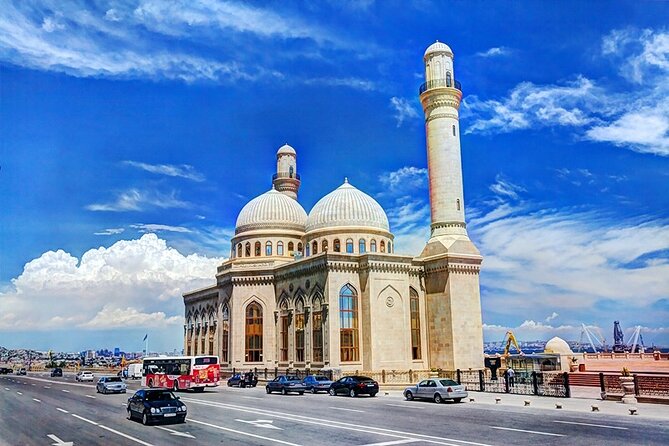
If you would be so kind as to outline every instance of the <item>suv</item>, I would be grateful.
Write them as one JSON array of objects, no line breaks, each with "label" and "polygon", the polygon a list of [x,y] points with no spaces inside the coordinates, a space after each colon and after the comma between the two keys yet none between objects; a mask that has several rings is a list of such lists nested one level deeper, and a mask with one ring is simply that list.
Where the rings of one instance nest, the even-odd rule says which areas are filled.
[{"label": "suv", "polygon": [[17,376],[18,375],[26,375],[27,373],[25,368],[21,368],[16,371]]},{"label": "suv", "polygon": [[63,376],[63,372],[61,368],[53,368],[50,374],[51,377],[61,377]]},{"label": "suv", "polygon": [[81,371],[76,375],[75,380],[80,382],[87,381],[93,382],[94,380],[94,376],[92,372],[88,371]]}]

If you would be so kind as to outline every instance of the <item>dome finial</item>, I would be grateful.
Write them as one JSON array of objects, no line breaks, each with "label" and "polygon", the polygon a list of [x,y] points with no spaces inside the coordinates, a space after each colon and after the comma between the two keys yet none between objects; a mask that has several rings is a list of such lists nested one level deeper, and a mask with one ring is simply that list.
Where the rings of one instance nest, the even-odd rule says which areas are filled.
[{"label": "dome finial", "polygon": [[344,182],[346,184],[350,183],[348,181],[348,177],[345,177]]}]

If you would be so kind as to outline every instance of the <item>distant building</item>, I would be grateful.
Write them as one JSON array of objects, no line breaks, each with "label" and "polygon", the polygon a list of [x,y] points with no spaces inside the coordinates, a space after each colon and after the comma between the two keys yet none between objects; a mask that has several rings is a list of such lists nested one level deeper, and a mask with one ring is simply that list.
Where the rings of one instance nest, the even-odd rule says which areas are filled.
[{"label": "distant building", "polygon": [[119,347],[115,347],[114,350],[114,356],[116,357],[120,356],[120,349]]},{"label": "distant building", "polygon": [[431,237],[418,257],[395,254],[395,241],[384,209],[371,197],[347,181],[318,201],[308,215],[297,200],[301,179],[297,169],[297,153],[289,144],[279,147],[272,189],[249,201],[238,215],[229,259],[217,268],[216,285],[184,294],[185,311],[184,342],[185,354],[217,354],[223,365],[240,368],[286,367],[337,368],[344,370],[411,369],[443,368],[448,369],[483,368],[483,342],[480,299],[479,274],[482,257],[468,237],[465,221],[458,112],[462,94],[453,69],[453,53],[448,46],[437,41],[424,54],[426,82],[420,87],[420,98],[425,114],[431,212]]}]

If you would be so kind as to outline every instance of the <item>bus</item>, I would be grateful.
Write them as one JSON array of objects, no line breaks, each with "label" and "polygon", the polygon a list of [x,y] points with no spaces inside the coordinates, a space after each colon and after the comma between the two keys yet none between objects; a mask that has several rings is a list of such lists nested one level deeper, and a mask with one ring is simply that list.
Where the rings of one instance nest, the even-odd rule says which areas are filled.
[{"label": "bus", "polygon": [[202,392],[207,387],[217,387],[220,375],[220,365],[218,356],[159,356],[155,357],[144,358],[142,366],[142,386],[169,388],[176,391],[181,390],[192,389],[197,392]]}]

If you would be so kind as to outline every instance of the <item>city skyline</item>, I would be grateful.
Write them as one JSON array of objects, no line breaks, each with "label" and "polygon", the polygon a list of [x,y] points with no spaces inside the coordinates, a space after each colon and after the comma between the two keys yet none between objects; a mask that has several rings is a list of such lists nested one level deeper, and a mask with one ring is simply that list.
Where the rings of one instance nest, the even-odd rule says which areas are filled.
[{"label": "city skyline", "polygon": [[418,255],[430,233],[423,116],[418,99],[424,49],[438,38],[455,52],[455,78],[463,84],[461,116],[464,193],[469,235],[482,252],[481,291],[485,341],[501,340],[509,328],[521,339],[578,338],[582,323],[599,326],[607,335],[617,319],[628,332],[642,324],[645,344],[669,345],[669,195],[666,190],[669,155],[669,31],[661,20],[669,11],[667,4],[618,2],[616,8],[572,3],[505,6],[505,22],[487,3],[363,2],[270,5],[205,1],[168,4],[140,0],[126,3],[15,2],[0,12],[0,47],[2,162],[0,177],[2,248],[0,252],[0,345],[5,347],[62,346],[115,344],[131,346],[150,331],[151,349],[166,351],[182,346],[183,292],[212,284],[217,265],[228,256],[237,213],[247,201],[271,188],[272,155],[286,142],[297,150],[302,183],[299,200],[307,210],[345,179],[377,199],[388,214],[397,252]]}]

